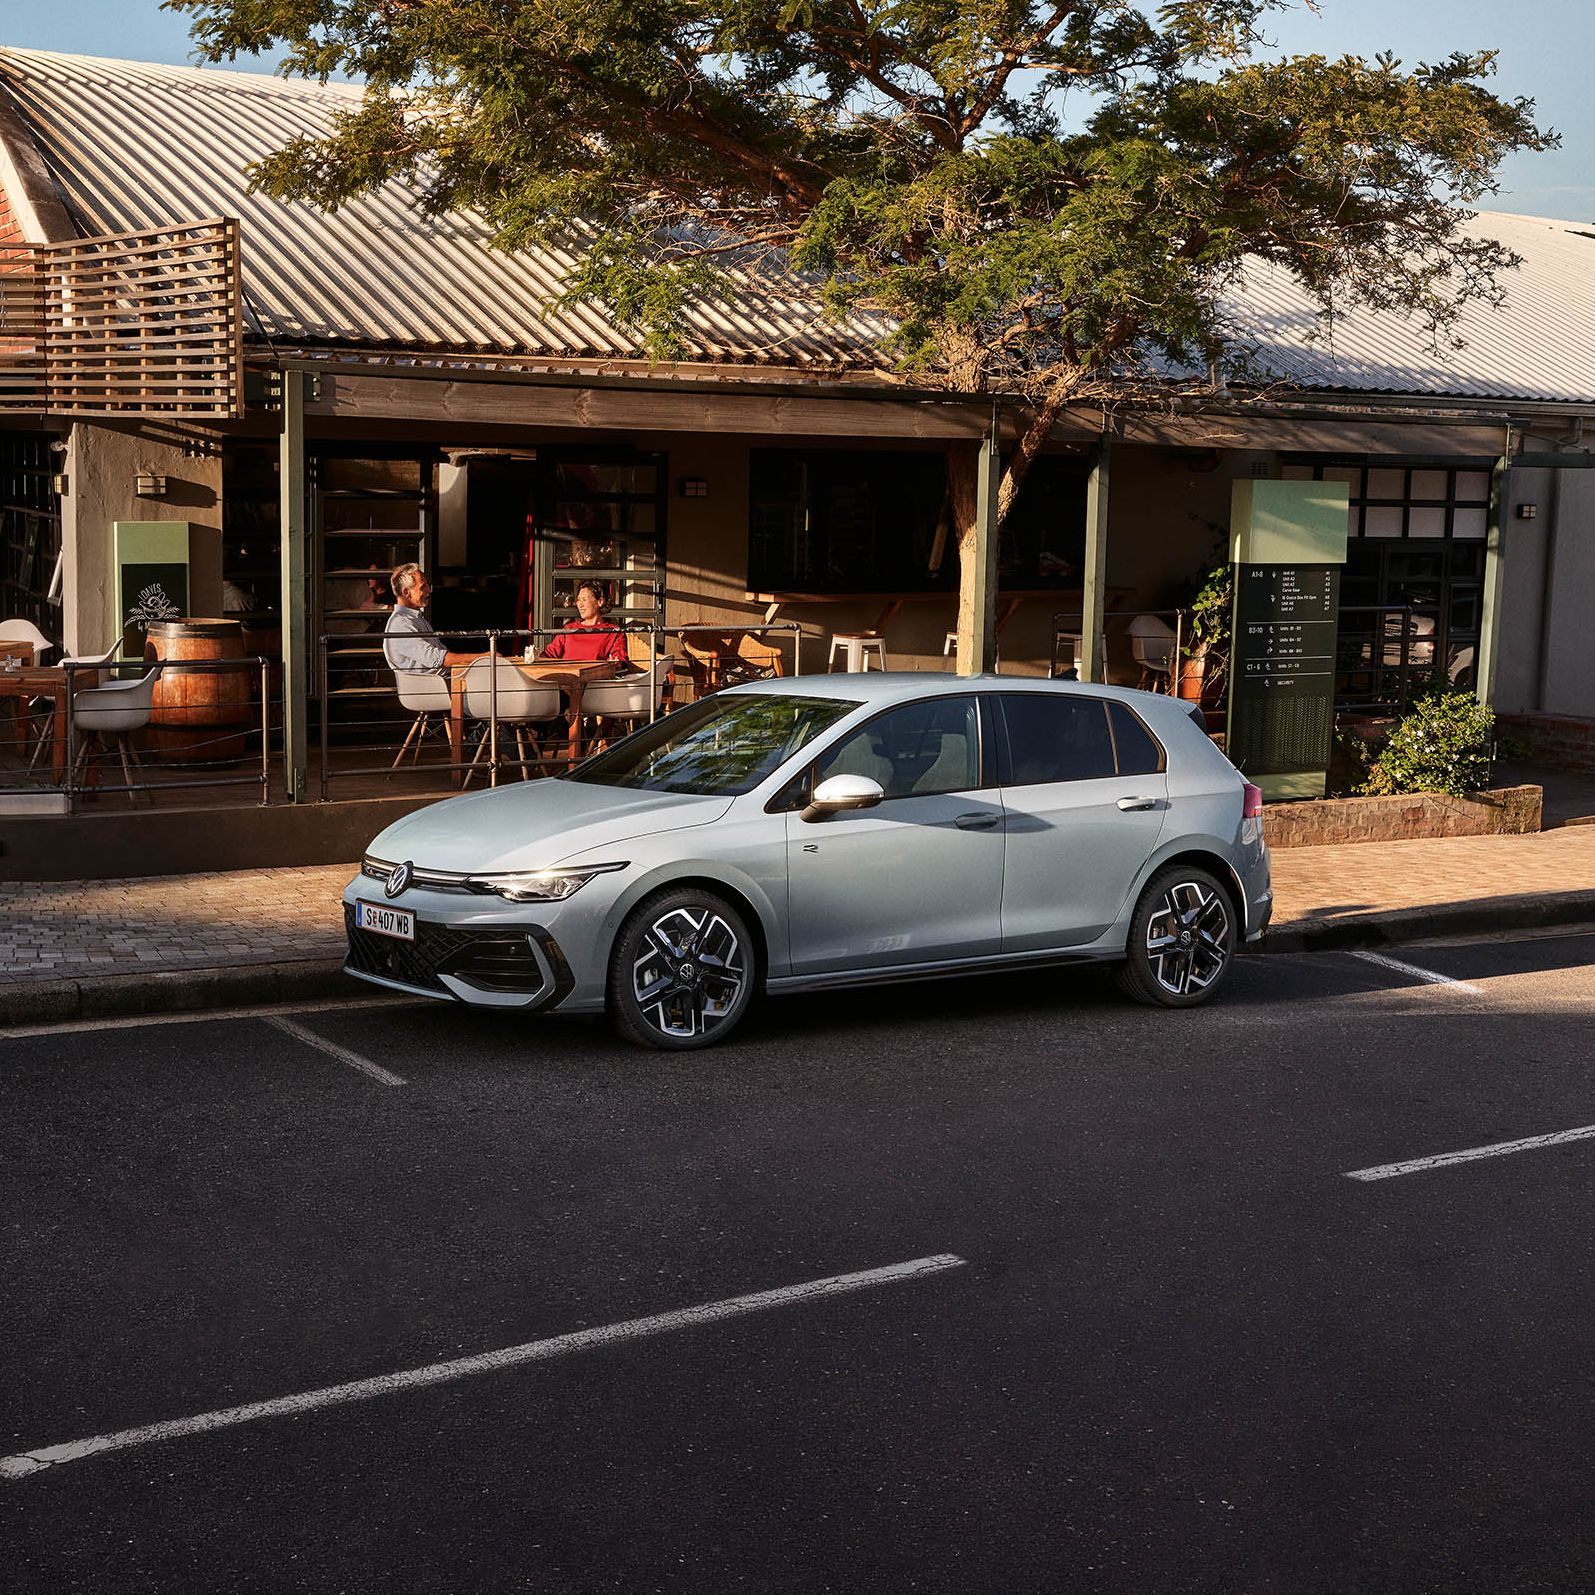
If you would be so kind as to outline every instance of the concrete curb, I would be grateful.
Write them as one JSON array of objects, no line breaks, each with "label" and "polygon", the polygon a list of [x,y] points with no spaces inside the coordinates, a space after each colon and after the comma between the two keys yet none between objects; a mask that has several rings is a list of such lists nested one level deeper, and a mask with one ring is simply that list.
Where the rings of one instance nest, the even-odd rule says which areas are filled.
[{"label": "concrete curb", "polygon": [[1595,924],[1595,894],[1557,894],[1539,897],[1529,896],[1404,908],[1325,921],[1293,919],[1271,929],[1250,953],[1277,954],[1402,945],[1442,936]]},{"label": "concrete curb", "polygon": [[0,984],[0,1024],[13,1027],[253,1006],[354,995],[356,982],[343,974],[337,958],[317,958],[251,965],[198,968]]}]

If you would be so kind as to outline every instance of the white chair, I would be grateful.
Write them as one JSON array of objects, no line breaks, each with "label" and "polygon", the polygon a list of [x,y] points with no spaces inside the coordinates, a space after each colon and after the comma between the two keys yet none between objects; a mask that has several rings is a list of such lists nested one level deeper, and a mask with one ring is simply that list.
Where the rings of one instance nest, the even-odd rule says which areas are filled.
[{"label": "white chair", "polygon": [[[49,699],[34,699],[29,708],[35,712],[46,707],[51,710],[30,759],[29,770],[31,774],[51,744],[54,724],[53,707]],[[97,655],[64,657],[60,662],[61,667],[83,667],[83,669],[103,667],[121,651],[122,640],[119,636],[105,651]],[[69,685],[77,679],[74,675],[69,675]]]},{"label": "white chair", "polygon": [[628,653],[633,664],[640,667],[638,673],[596,681],[585,686],[581,705],[583,718],[592,716],[604,721],[624,722],[630,730],[656,712],[667,712],[673,676],[670,657],[656,654],[646,638],[627,636]]},{"label": "white chair", "polygon": [[32,646],[34,664],[42,663],[44,654],[53,651],[56,646],[33,622],[25,619],[0,620],[0,643],[26,643]]},{"label": "white chair", "polygon": [[414,711],[415,717],[390,767],[390,775],[397,769],[407,752],[411,752],[411,766],[417,764],[425,736],[433,729],[438,729],[447,742],[447,723],[451,708],[450,685],[448,675],[395,670],[393,674],[400,703],[407,710]]},{"label": "white chair", "polygon": [[838,653],[843,656],[845,672],[860,673],[868,670],[870,658],[874,657],[880,670],[884,671],[889,668],[884,650],[884,638],[879,632],[840,632],[832,634],[828,661],[828,670],[834,670]]},{"label": "white chair", "polygon": [[113,742],[118,750],[130,802],[137,802],[130,765],[141,768],[141,762],[130,742],[131,735],[145,726],[150,718],[158,670],[151,670],[138,680],[114,683],[81,691],[71,700],[70,715],[80,738],[73,770],[74,781],[94,745],[98,744],[107,754]]},{"label": "white chair", "polygon": [[563,719],[561,691],[557,685],[527,676],[516,665],[504,660],[480,659],[467,666],[463,686],[463,711],[466,718],[482,722],[476,751],[461,787],[468,786],[477,767],[491,752],[491,720],[514,732],[523,779],[529,779],[527,745],[529,740],[533,758],[542,758],[541,746],[531,725]]},{"label": "white chair", "polygon": [[1141,614],[1132,619],[1127,628],[1133,658],[1141,670],[1137,686],[1143,690],[1158,690],[1159,677],[1167,677],[1172,681],[1175,634],[1160,618],[1149,614]]}]

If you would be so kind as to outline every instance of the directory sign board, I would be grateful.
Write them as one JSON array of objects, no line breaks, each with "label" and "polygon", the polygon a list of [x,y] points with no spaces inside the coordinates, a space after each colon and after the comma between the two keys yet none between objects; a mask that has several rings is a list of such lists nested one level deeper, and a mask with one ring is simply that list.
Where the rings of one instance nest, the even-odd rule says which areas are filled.
[{"label": "directory sign board", "polygon": [[1323,797],[1333,742],[1335,673],[1340,571],[1344,560],[1349,507],[1345,483],[1237,481],[1232,524],[1236,576],[1227,750],[1231,759],[1268,799]]}]

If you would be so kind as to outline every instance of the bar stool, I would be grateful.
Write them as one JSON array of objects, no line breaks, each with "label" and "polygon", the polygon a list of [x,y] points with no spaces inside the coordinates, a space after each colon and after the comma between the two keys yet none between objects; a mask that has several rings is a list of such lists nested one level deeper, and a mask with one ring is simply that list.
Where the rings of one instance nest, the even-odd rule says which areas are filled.
[{"label": "bar stool", "polygon": [[872,650],[877,662],[877,668],[885,672],[889,668],[884,651],[884,639],[880,632],[841,632],[832,634],[828,662],[828,670],[834,670],[838,652],[842,653],[846,673],[860,673],[868,670]]},{"label": "bar stool", "polygon": [[[957,642],[957,631],[947,631],[944,638],[944,658],[951,657],[956,654]],[[994,655],[994,666],[1000,666],[1000,648]]]}]

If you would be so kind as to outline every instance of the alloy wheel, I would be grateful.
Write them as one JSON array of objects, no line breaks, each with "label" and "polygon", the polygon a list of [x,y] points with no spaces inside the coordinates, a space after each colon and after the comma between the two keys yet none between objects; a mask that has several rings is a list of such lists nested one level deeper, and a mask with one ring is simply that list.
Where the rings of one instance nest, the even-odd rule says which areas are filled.
[{"label": "alloy wheel", "polygon": [[1186,879],[1172,881],[1163,892],[1161,902],[1149,917],[1145,934],[1145,948],[1150,972],[1159,986],[1172,995],[1183,998],[1208,989],[1224,972],[1232,951],[1231,916],[1218,888],[1201,881]]},{"label": "alloy wheel", "polygon": [[673,906],[651,921],[641,935],[630,973],[632,991],[646,1023],[664,1037],[677,1042],[706,1037],[735,1010],[747,979],[747,961],[739,934],[723,916],[708,906]]}]

